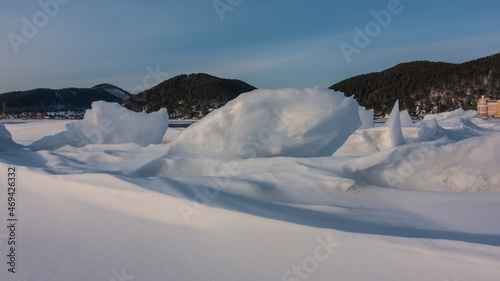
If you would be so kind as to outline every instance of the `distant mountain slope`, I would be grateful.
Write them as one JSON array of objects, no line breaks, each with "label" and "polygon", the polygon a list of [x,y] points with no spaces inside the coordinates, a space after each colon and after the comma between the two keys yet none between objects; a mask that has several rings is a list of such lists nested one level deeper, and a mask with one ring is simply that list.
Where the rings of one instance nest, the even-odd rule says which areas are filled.
[{"label": "distant mountain slope", "polygon": [[100,100],[111,102],[120,102],[131,96],[129,93],[115,86],[108,84],[101,84],[89,89],[82,88],[50,89],[36,89],[25,91],[21,91],[5,93],[0,95],[0,111],[5,105],[5,114],[18,114],[24,112],[41,113],[45,112],[68,111],[83,111],[91,107],[92,102]]},{"label": "distant mountain slope", "polygon": [[150,89],[144,91],[123,102],[123,105],[131,110],[138,111],[152,112],[164,107],[169,111],[170,118],[199,118],[204,116],[213,110],[222,106],[242,93],[251,91],[257,88],[239,80],[218,78],[210,75],[201,73],[201,74],[180,75],[165,81]]},{"label": "distant mountain slope", "polygon": [[366,107],[375,109],[376,114],[385,114],[389,113],[396,99],[399,99],[401,109],[408,109],[412,115],[418,115],[453,110],[461,107],[465,109],[476,109],[476,101],[482,95],[495,99],[500,98],[500,54],[490,56],[461,64],[454,64],[438,62],[419,61],[401,64],[381,72],[366,74],[347,79],[331,86],[330,89],[344,92],[348,96],[354,95],[360,104]]},{"label": "distant mountain slope", "polygon": [[120,88],[110,84],[104,83],[105,84],[100,84],[95,86],[90,89],[95,90],[103,90],[114,96],[119,99],[124,100],[130,98],[132,95],[128,92]]}]

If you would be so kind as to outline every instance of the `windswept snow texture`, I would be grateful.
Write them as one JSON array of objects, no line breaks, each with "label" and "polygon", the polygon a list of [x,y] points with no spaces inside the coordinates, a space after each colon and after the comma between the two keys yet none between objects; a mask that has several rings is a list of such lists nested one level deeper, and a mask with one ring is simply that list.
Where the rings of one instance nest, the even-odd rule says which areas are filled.
[{"label": "windswept snow texture", "polygon": [[[401,114],[395,105],[390,125],[360,129],[363,111],[353,100],[338,93],[319,89],[258,90],[243,95],[190,128],[165,132],[165,111],[148,116],[125,111],[115,105],[97,103],[80,123],[52,122],[5,123],[5,130],[0,124],[0,134],[8,143],[11,132],[13,145],[0,144],[0,182],[8,184],[8,177],[16,176],[16,274],[8,273],[9,263],[0,262],[0,281],[47,280],[242,280],[371,280],[375,281],[466,280],[498,281],[500,253],[500,120],[484,120],[474,117],[433,118],[401,127]],[[87,130],[112,128],[110,135],[96,134],[96,141],[75,150],[79,136],[85,141]],[[6,258],[10,251],[8,228],[0,231],[0,254]],[[256,141],[244,149],[255,148],[255,155],[240,155],[237,144],[253,136]],[[8,196],[0,196],[0,217],[8,218]],[[42,137],[60,133],[37,143],[45,149],[33,151],[25,146]],[[393,135],[404,142],[394,145]],[[9,168],[15,168],[15,175],[9,174]]]},{"label": "windswept snow texture", "polygon": [[319,88],[299,89],[257,90],[243,94],[182,132],[178,139],[173,145],[175,150],[183,154],[189,154],[206,155],[212,157],[241,158],[254,158],[283,156],[294,157],[307,157],[330,156],[341,146],[353,132],[361,126],[357,102],[351,97],[347,98],[341,93]]},{"label": "windswept snow texture", "polygon": [[463,191],[487,191],[500,192],[500,145],[500,134],[497,133],[480,138],[471,138],[455,143],[451,143],[436,147],[430,144],[417,144],[403,146],[354,160],[351,164],[353,176],[376,185],[403,189],[458,192]]},{"label": "windswept snow texture", "polygon": [[[13,149],[13,146],[17,145],[13,142],[11,133],[9,132],[5,126],[1,123],[0,124],[0,152],[3,151],[8,151]],[[0,159],[2,156],[3,155],[0,155]]]},{"label": "windswept snow texture", "polygon": [[461,108],[458,109],[451,112],[447,112],[435,114],[432,114],[424,116],[424,121],[432,120],[434,119],[439,120],[443,120],[453,118],[457,118],[468,117],[472,118],[477,116],[478,112],[473,110],[471,110],[465,111]]},{"label": "windswept snow texture", "polygon": [[66,125],[67,130],[53,136],[49,136],[37,141],[29,146],[34,150],[47,150],[59,148],[63,146],[68,145],[75,147],[82,147],[91,144],[118,144],[133,143],[144,146],[161,143],[166,131],[168,128],[168,114],[166,109],[162,109],[157,112],[149,114],[139,113],[133,112],[124,108],[119,104],[101,101],[92,103],[92,109],[86,111],[83,121],[73,122]]},{"label": "windswept snow texture", "polygon": [[4,125],[0,123],[0,144],[12,143],[12,137],[10,132],[6,129]]}]

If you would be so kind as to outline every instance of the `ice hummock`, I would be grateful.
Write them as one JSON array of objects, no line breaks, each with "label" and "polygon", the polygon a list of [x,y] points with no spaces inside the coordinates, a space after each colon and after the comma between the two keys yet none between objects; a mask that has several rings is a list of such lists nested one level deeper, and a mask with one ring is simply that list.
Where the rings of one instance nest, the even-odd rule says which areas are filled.
[{"label": "ice hummock", "polygon": [[[500,191],[500,172],[498,168],[500,164],[500,145],[498,141],[500,134],[497,133],[478,138],[469,138],[456,142],[449,139],[447,144],[441,143],[439,147],[426,142],[406,145],[373,154],[353,160],[351,164],[353,177],[362,179],[367,182],[382,186],[401,189],[435,191],[462,192],[477,192],[481,191],[496,192]],[[435,123],[422,124],[421,128],[426,132],[425,136],[432,140],[443,134],[442,129],[435,127]]]},{"label": "ice hummock", "polygon": [[173,144],[173,151],[184,154],[192,154],[226,158],[251,158],[284,156],[293,157],[306,157],[331,156],[361,124],[360,116],[357,102],[351,97],[345,97],[343,93],[331,91],[327,89],[316,88],[290,89],[257,90],[241,95],[221,108],[213,112],[181,133],[177,140]]},{"label": "ice hummock", "polygon": [[362,130],[367,129],[374,127],[374,110],[372,109],[368,110],[364,107],[363,106],[359,106],[359,113],[362,124],[361,127],[358,128],[358,130]]},{"label": "ice hummock", "polygon": [[87,110],[82,121],[73,122],[66,125],[67,130],[52,136],[45,137],[31,144],[30,148],[34,150],[46,150],[55,149],[67,145],[76,147],[80,147],[92,144],[117,144],[134,143],[139,145],[146,146],[153,144],[160,144],[168,128],[168,114],[166,109],[161,109],[160,111],[149,114],[139,113],[133,112],[116,103],[110,103],[102,101],[93,102],[91,109]]},{"label": "ice hummock", "polygon": [[466,111],[461,108],[459,108],[455,110],[450,112],[444,112],[435,114],[431,114],[424,116],[424,121],[428,121],[433,119],[438,120],[442,120],[454,118],[458,118],[467,117],[472,118],[477,116],[478,112],[474,110],[468,110]]},{"label": "ice hummock", "polygon": [[[17,268],[22,280],[220,280],[445,280],[498,280],[500,254],[499,193],[500,181],[500,120],[481,120],[461,117],[405,126],[386,126],[357,130],[344,145],[344,156],[299,158],[279,157],[252,159],[224,159],[228,154],[214,152],[197,155],[197,147],[191,143],[183,149],[177,141],[156,145],[145,147],[134,145],[97,145],[91,150],[76,150],[68,146],[52,151],[11,150],[0,152],[0,164],[6,185],[9,167],[16,169],[19,185],[18,210],[21,218],[17,234],[20,242]],[[60,123],[50,121],[41,123],[29,121],[23,124],[6,124],[13,140],[31,144],[46,127],[46,135],[63,130]],[[326,125],[313,135],[326,136],[343,121],[351,132],[360,126],[343,119],[358,113],[358,107],[339,115],[332,129]],[[249,112],[246,104],[240,104],[227,117],[261,120]],[[253,124],[233,121],[233,126],[208,126],[219,129],[218,134],[232,135],[246,130],[234,125]],[[389,129],[403,132],[406,144],[391,148]],[[209,139],[201,134],[199,144],[206,144],[207,149],[214,148]],[[7,243],[7,229],[0,233],[0,243]],[[313,116],[328,116],[310,110],[317,107],[310,106],[306,111]],[[301,104],[289,101],[296,106],[292,112],[304,112]],[[130,130],[140,129],[132,117]],[[214,120],[215,113],[208,119],[216,123],[225,120]],[[8,200],[0,200],[6,210]],[[9,276],[5,269],[0,277]]]},{"label": "ice hummock", "polygon": [[421,122],[419,126],[418,138],[418,142],[427,142],[437,140],[444,136],[445,134],[445,130],[441,127],[439,125],[436,119],[432,119],[430,120]]},{"label": "ice hummock", "polygon": [[400,117],[401,125],[402,127],[406,127],[413,126],[413,121],[407,110],[404,110],[400,112]]}]

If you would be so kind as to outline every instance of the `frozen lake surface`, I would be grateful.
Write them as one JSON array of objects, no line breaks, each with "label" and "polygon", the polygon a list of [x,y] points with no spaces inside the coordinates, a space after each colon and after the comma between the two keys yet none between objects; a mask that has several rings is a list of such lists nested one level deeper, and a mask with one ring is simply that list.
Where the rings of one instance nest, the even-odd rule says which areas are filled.
[{"label": "frozen lake surface", "polygon": [[[105,119],[87,120],[81,126],[69,125],[70,121],[2,122],[5,126],[0,131],[0,178],[6,195],[8,177],[15,177],[16,188],[16,275],[7,271],[10,265],[4,262],[0,266],[0,280],[344,280],[498,280],[500,251],[500,122],[468,117],[436,118],[403,126],[378,124],[374,127],[362,130],[342,131],[343,126],[352,127],[357,124],[341,117],[352,114],[350,101],[340,102],[332,112],[324,111],[321,93],[312,90],[320,102],[300,103],[254,99],[255,104],[238,99],[218,113],[185,129],[168,128],[161,141],[147,146],[132,142],[120,143],[118,128],[125,124],[132,131],[148,125],[130,117],[108,123],[97,107],[94,115]],[[329,149],[311,149],[319,146],[330,148],[338,144],[327,140],[337,138],[344,133],[346,138],[331,155],[323,154]],[[2,255],[7,256],[7,227],[0,231],[0,248]],[[0,213],[5,225],[8,214],[6,196],[0,196]],[[391,132],[401,131],[403,144],[394,147],[391,142]],[[278,109],[283,123],[273,123],[273,107]],[[73,136],[90,138],[85,144],[74,142]],[[243,140],[240,152],[231,146],[235,140]],[[161,132],[160,125],[151,125],[152,132]],[[50,140],[58,143],[57,147],[48,149]],[[258,114],[252,115],[254,105],[261,108]],[[289,99],[291,95],[282,90],[282,98]],[[15,168],[15,175],[8,175],[9,168]],[[251,149],[255,149],[260,155],[251,155]],[[302,92],[292,94],[299,100]],[[279,107],[279,102],[290,106]]]}]

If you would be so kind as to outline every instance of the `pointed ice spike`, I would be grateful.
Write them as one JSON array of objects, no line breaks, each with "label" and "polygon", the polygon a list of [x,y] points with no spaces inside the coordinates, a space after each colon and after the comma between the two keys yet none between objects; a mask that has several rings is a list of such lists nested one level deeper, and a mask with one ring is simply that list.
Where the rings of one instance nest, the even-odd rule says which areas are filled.
[{"label": "pointed ice spike", "polygon": [[387,122],[388,127],[389,125],[390,141],[391,141],[390,146],[392,147],[396,147],[405,144],[405,141],[402,132],[400,116],[399,105],[399,101],[397,100],[394,106],[389,118]]}]

